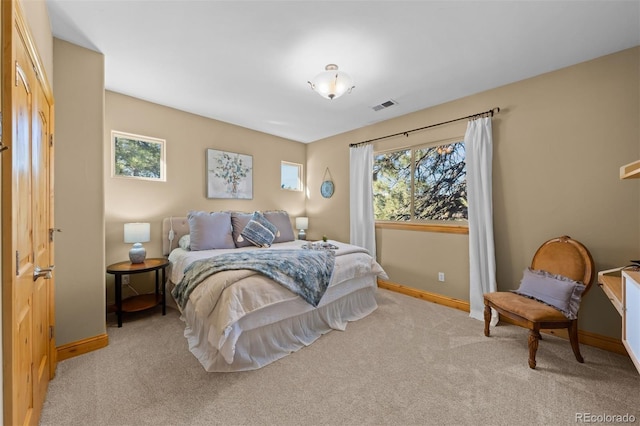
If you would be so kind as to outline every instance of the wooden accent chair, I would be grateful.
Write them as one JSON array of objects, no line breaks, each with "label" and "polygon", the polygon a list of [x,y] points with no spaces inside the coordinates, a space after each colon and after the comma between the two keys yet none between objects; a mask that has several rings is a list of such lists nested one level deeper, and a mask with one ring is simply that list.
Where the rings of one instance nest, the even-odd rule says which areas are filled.
[{"label": "wooden accent chair", "polygon": [[[485,322],[484,333],[487,338],[490,334],[489,328],[491,317],[491,308],[495,309],[501,316],[511,319],[515,323],[530,330],[528,339],[529,355],[529,368],[536,368],[536,354],[539,342],[541,329],[558,329],[567,328],[572,349],[578,362],[584,363],[579,348],[577,319],[569,319],[557,309],[536,300],[511,292],[494,292],[484,294],[484,318]],[[585,286],[582,297],[586,294],[591,285],[595,275],[593,258],[584,245],[568,236],[563,236],[546,241],[537,251],[532,260],[531,269],[547,271],[552,274],[561,275],[581,283]]]}]

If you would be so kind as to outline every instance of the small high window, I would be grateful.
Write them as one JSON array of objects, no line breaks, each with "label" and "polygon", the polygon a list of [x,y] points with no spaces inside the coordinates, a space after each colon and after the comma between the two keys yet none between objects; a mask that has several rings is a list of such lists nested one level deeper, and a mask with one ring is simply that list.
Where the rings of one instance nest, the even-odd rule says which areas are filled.
[{"label": "small high window", "polygon": [[281,163],[281,189],[295,191],[303,191],[302,165],[300,164],[283,161]]},{"label": "small high window", "polygon": [[112,131],[112,177],[123,177],[148,180],[162,181],[166,181],[165,170],[165,140],[156,138],[114,131]]}]

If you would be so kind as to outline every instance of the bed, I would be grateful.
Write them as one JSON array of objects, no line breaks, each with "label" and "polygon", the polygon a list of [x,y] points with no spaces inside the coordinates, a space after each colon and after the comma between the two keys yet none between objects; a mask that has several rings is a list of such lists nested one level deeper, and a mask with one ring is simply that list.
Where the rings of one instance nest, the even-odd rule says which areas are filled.
[{"label": "bed", "polygon": [[[191,243],[201,229],[193,220],[191,212],[188,217],[163,218],[163,251],[171,263],[167,293],[184,296],[169,298],[181,312],[181,318],[185,323],[185,334],[190,350],[208,372],[228,372],[258,369],[311,344],[321,336],[332,330],[345,330],[348,322],[363,319],[377,308],[376,297],[377,277],[387,278],[384,270],[364,249],[337,241],[318,242],[312,247],[308,241],[295,240],[288,215],[284,211],[264,212],[283,232],[268,248],[237,242],[242,239],[241,231],[247,224],[247,212],[232,215],[231,237],[236,247],[228,247],[228,237],[223,243],[223,248],[188,250],[179,246],[178,242],[188,241],[191,235]],[[316,306],[267,276],[250,269],[224,270],[208,276],[185,297],[180,291],[186,280],[196,266],[204,267],[204,263],[241,253],[243,257],[259,254],[280,256],[289,253],[315,250],[329,252],[334,261],[327,287]]]}]

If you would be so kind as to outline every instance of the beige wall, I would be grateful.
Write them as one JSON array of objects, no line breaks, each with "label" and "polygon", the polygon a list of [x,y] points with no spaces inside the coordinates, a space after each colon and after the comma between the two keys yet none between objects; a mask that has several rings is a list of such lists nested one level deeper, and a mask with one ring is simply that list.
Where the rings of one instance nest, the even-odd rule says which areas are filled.
[{"label": "beige wall", "polygon": [[[307,157],[308,181],[311,190],[307,205],[312,233],[328,232],[339,239],[349,240],[348,144],[408,130],[498,107],[502,110],[493,120],[494,142],[493,200],[498,288],[502,290],[517,288],[523,271],[539,245],[549,238],[566,234],[582,242],[590,249],[598,270],[620,266],[639,256],[639,189],[637,181],[619,181],[619,166],[640,158],[639,101],[639,48],[634,48],[458,100],[310,144]],[[468,236],[424,232],[383,230],[377,232],[378,258],[394,282],[468,301]],[[582,303],[580,329],[620,338],[620,318],[599,288],[595,286]],[[377,143],[375,150],[431,142],[463,135],[466,123],[460,122]],[[318,190],[325,166],[330,166],[336,185],[336,195],[327,201],[319,196]],[[445,272],[447,279],[444,283],[436,282],[439,271]]]},{"label": "beige wall", "polygon": [[56,119],[55,133],[55,225],[63,231],[55,236],[56,280],[56,342],[58,346],[105,334],[105,298],[104,281],[105,259],[104,228],[103,152],[104,118],[104,55],[60,40],[54,39],[54,50]]},{"label": "beige wall", "polygon": [[[161,233],[161,218],[172,216],[185,216],[189,210],[203,210],[207,211],[230,210],[250,211],[276,209],[287,210],[292,217],[303,214],[305,202],[304,193],[280,189],[280,166],[282,161],[304,164],[306,157],[306,145],[162,106],[120,94],[106,91],[104,142],[105,220],[106,238],[106,260],[108,264],[128,259],[129,244],[123,243],[123,224],[132,221],[151,222],[151,241],[145,244],[149,258],[162,256]],[[110,134],[112,130],[149,136],[166,140],[166,182],[159,182],[111,177],[111,153]],[[234,200],[210,199],[206,198],[205,165],[207,148],[253,155],[253,200]],[[138,290],[149,291],[144,275],[132,275],[131,282]],[[112,276],[107,276],[109,301],[113,299]],[[125,298],[128,294],[125,288],[123,294]]]},{"label": "beige wall", "polygon": [[[73,200],[99,208],[101,191],[104,184],[104,222],[92,223],[99,213],[92,216],[89,247],[101,239],[92,237],[104,226],[103,263],[91,267],[91,283],[82,288],[83,300],[92,299],[91,308],[78,308],[78,285],[60,284],[69,288],[57,293],[58,315],[104,326],[104,285],[113,279],[104,273],[104,265],[126,259],[128,246],[121,241],[124,222],[148,220],[152,225],[152,242],[145,244],[151,257],[161,255],[160,220],[167,215],[184,216],[189,209],[224,210],[286,209],[294,216],[306,212],[310,219],[309,236],[349,240],[349,159],[348,144],[455,118],[498,106],[503,110],[494,119],[494,207],[498,285],[501,290],[515,288],[534,251],[544,240],[565,233],[585,243],[593,254],[598,270],[620,265],[637,256],[640,245],[639,200],[637,183],[618,180],[618,167],[640,157],[639,114],[639,49],[636,48],[417,112],[308,145],[301,144],[106,91],[99,149],[95,145],[93,129],[88,139],[69,132],[70,143],[63,141],[58,127],[58,157],[63,143],[81,151],[89,148],[92,173],[64,184],[57,179],[56,190],[75,195]],[[385,230],[377,232],[379,259],[394,282],[468,301],[468,236],[461,235]],[[110,130],[116,130],[161,138],[167,140],[167,183],[139,181],[110,177]],[[204,170],[207,147],[254,155],[254,200],[210,200],[206,198]],[[76,76],[95,73],[100,55],[67,45],[55,56],[57,114],[61,108],[61,99],[73,99],[81,109],[86,95],[73,93],[77,85],[67,82],[68,89],[57,87],[60,73]],[[620,338],[619,317],[596,286],[583,302],[581,329]],[[375,144],[377,149],[435,142],[463,136],[466,123],[462,122]],[[279,190],[280,160],[306,163],[307,195]],[[330,200],[320,197],[319,186],[327,166],[336,185],[335,195]],[[102,331],[87,331],[85,326],[67,321],[69,341],[92,337]],[[102,97],[92,95],[85,105],[99,109]],[[72,121],[83,131],[85,110]],[[445,283],[437,282],[437,272],[446,273]],[[145,291],[147,282],[131,282]],[[92,252],[94,259],[102,256],[100,250]],[[56,47],[66,44],[56,40]]]}]

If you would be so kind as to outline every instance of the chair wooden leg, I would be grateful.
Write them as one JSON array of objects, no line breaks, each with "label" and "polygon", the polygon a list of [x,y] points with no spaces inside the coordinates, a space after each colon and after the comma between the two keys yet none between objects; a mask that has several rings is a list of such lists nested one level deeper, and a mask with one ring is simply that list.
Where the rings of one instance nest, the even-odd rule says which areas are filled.
[{"label": "chair wooden leg", "polygon": [[528,362],[531,369],[535,369],[536,365],[536,359],[535,361],[536,354],[538,347],[539,341],[541,337],[538,329],[535,328],[530,330],[528,340],[529,354],[529,358]]},{"label": "chair wooden leg", "polygon": [[580,353],[579,344],[578,331],[578,327],[577,320],[573,320],[570,325],[569,330],[569,336],[572,349],[576,358],[579,363],[584,363],[584,360]]},{"label": "chair wooden leg", "polygon": [[484,313],[484,335],[487,337],[491,336],[490,335],[490,328],[491,312],[491,308],[489,305],[485,304]]}]

